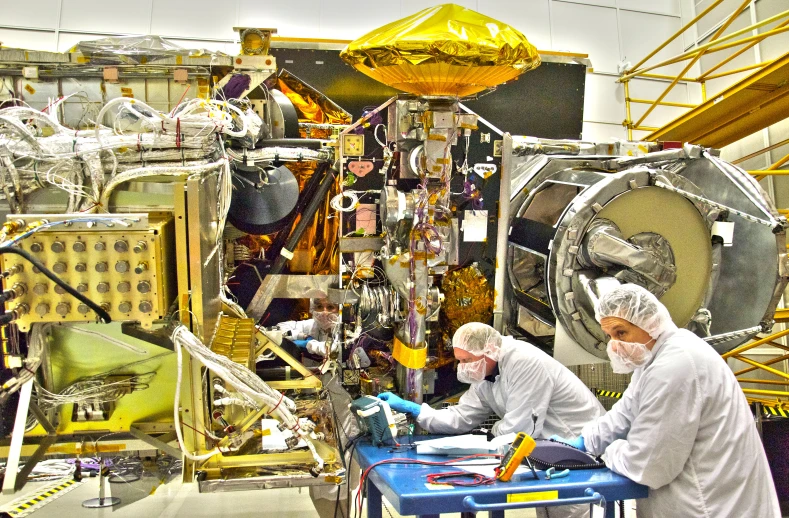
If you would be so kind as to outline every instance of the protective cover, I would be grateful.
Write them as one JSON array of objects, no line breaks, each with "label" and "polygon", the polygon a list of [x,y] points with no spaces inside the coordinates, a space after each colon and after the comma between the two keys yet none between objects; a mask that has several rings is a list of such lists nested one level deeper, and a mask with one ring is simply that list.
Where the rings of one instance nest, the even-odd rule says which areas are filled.
[{"label": "protective cover", "polygon": [[443,95],[468,96],[513,79],[522,73],[540,65],[540,58],[535,47],[529,43],[525,36],[511,26],[455,4],[446,4],[426,9],[377,29],[350,43],[341,53],[341,57],[358,70],[375,79],[394,88],[418,95]]},{"label": "protective cover", "polygon": [[98,64],[147,64],[163,59],[179,56],[197,57],[202,56],[227,56],[223,53],[199,49],[187,49],[173,43],[159,36],[145,35],[140,36],[110,37],[96,40],[82,41],[73,47],[70,52],[79,52],[90,59],[91,63]]},{"label": "protective cover", "polygon": [[228,218],[233,225],[240,230],[255,235],[268,234],[279,231],[290,221],[289,217],[295,209],[299,195],[298,183],[292,172],[284,166],[271,170],[264,171],[254,166],[245,166],[237,165],[234,171],[233,184],[234,188]]},{"label": "protective cover", "polygon": [[541,469],[545,469],[552,467],[563,469],[593,469],[606,467],[603,462],[589,454],[573,447],[556,441],[537,439],[535,448],[529,456],[529,458],[535,465]]},{"label": "protective cover", "polygon": [[[267,82],[267,86],[278,89],[287,96],[297,111],[299,122],[318,124],[351,124],[352,115],[335,103],[319,91],[295,75],[285,69],[281,69],[276,78],[276,82],[272,81]],[[312,138],[330,138],[332,130],[320,130],[312,129],[308,136]],[[302,137],[307,137],[306,130],[301,128],[300,133]]]}]

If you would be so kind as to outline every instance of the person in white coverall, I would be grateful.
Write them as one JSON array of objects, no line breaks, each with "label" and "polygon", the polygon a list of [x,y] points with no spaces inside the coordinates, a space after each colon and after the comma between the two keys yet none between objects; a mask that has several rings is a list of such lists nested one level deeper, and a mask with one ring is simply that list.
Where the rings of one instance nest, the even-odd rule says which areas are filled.
[{"label": "person in white coverall", "polygon": [[328,351],[327,344],[331,344],[333,328],[339,323],[339,306],[324,298],[316,298],[310,300],[310,311],[312,318],[300,321],[288,321],[277,324],[276,328],[282,332],[284,336],[294,342],[298,347],[318,356],[326,356]]},{"label": "person in white coverall", "polygon": [[608,352],[614,371],[620,373],[634,372],[631,381],[621,400],[606,414],[585,426],[580,438],[573,440],[555,438],[605,458],[606,464],[611,470],[649,487],[648,498],[637,501],[637,516],[642,517],[735,517],[772,518],[781,516],[771,472],[746,399],[730,368],[712,347],[689,331],[675,327],[666,308],[648,291],[636,285],[623,285],[601,296],[596,307],[596,318],[609,338]]},{"label": "person in white coverall", "polygon": [[[402,399],[391,393],[383,393],[378,397],[388,402],[392,409],[416,416],[418,425],[431,433],[452,434],[466,433],[479,425],[494,413],[501,419],[493,425],[493,434],[498,436],[514,432],[524,432],[536,438],[545,438],[557,433],[578,436],[584,424],[604,414],[604,409],[591,392],[573,373],[549,355],[530,344],[508,336],[502,337],[493,327],[480,323],[468,323],[458,329],[452,340],[454,356],[460,362],[456,371],[459,381],[471,384],[469,390],[462,395],[457,405],[439,410]],[[588,517],[589,505],[538,509],[540,516]]]},{"label": "person in white coverall", "polygon": [[[277,324],[276,328],[283,332],[283,336],[291,340],[301,349],[318,356],[327,356],[329,349],[328,344],[332,344],[330,349],[335,350],[332,338],[333,329],[339,322],[339,306],[324,298],[313,298],[310,302],[310,313],[312,318],[300,321],[287,321]],[[309,493],[316,511],[321,518],[331,518],[335,516],[335,509],[340,508],[345,509],[346,501],[346,493],[343,486],[310,486]],[[358,480],[358,466],[355,471],[351,469],[348,474],[349,481]],[[336,500],[338,490],[340,494],[339,504]],[[309,359],[306,363],[312,363]]]}]

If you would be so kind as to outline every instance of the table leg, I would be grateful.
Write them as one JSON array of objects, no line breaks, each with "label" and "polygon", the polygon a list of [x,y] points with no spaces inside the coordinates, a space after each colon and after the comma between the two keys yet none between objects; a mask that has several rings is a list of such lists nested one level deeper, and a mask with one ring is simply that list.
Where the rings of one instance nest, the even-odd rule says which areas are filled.
[{"label": "table leg", "polygon": [[[616,509],[615,501],[611,500],[611,501],[606,500],[605,511],[605,517],[608,518],[615,518],[616,516],[615,512],[616,514],[615,507]],[[623,518],[625,517],[620,517]]]},{"label": "table leg", "polygon": [[504,510],[500,510],[498,511],[489,511],[489,518],[504,518],[505,516],[505,512]]},{"label": "table leg", "polygon": [[474,518],[476,517],[476,513],[468,512],[461,512],[460,518]]},{"label": "table leg", "polygon": [[367,518],[382,518],[382,495],[378,488],[372,482],[368,482],[367,501]]}]

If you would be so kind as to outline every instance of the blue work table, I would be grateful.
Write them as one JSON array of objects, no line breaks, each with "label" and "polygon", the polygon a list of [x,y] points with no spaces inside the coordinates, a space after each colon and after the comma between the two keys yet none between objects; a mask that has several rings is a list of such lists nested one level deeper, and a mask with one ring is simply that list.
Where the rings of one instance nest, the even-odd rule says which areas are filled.
[{"label": "blue work table", "polygon": [[[425,518],[437,517],[444,513],[473,513],[487,510],[491,518],[503,518],[506,510],[571,504],[598,503],[604,498],[607,518],[614,518],[614,501],[647,497],[648,488],[606,469],[580,470],[571,471],[567,477],[549,480],[545,480],[545,471],[537,471],[540,480],[534,480],[533,475],[529,474],[517,480],[473,487],[458,487],[437,489],[428,487],[426,475],[439,472],[460,471],[459,467],[447,467],[395,464],[384,464],[373,469],[369,476],[367,518],[382,518],[382,494],[401,515],[416,515]],[[446,461],[449,457],[432,455],[417,455],[415,448],[395,452],[391,446],[373,446],[367,438],[362,438],[356,446],[357,459],[362,470],[379,461],[392,458],[410,458],[431,461]],[[418,440],[426,440],[437,436],[421,436]]]}]

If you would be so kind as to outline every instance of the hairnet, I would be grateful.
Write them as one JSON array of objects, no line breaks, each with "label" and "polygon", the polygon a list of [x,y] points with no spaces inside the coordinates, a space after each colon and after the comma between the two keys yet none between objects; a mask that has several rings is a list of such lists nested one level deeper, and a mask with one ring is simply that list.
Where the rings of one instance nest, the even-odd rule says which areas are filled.
[{"label": "hairnet", "polygon": [[666,307],[651,293],[640,286],[633,284],[624,284],[602,295],[596,304],[595,317],[599,323],[605,317],[616,317],[627,321],[646,331],[651,337],[655,339],[668,330],[674,327],[671,317]]},{"label": "hairnet", "polygon": [[483,355],[495,361],[498,361],[502,338],[498,331],[491,327],[485,324],[477,322],[472,322],[462,325],[455,333],[452,340],[453,348],[461,349],[466,351],[475,355]]}]

